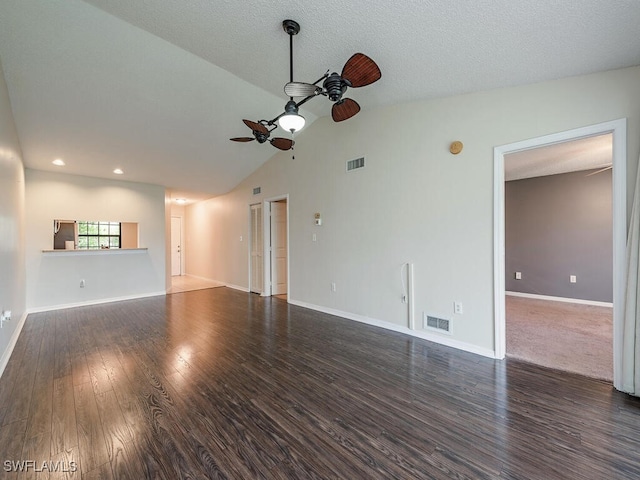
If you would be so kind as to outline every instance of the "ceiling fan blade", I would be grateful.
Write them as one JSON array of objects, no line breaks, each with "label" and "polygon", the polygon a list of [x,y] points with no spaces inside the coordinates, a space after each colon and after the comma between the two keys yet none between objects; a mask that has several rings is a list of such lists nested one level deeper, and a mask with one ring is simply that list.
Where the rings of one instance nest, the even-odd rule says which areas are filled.
[{"label": "ceiling fan blade", "polygon": [[332,108],[332,117],[335,122],[340,122],[348,119],[354,116],[360,111],[360,107],[358,103],[350,98],[346,98],[339,101],[334,104]]},{"label": "ceiling fan blade", "polygon": [[259,123],[244,119],[243,118],[243,122],[253,131],[258,131],[259,133],[268,134],[268,129],[263,125]]},{"label": "ceiling fan blade", "polygon": [[281,138],[283,137],[277,137],[270,140],[271,144],[275,147],[281,150],[285,150],[285,151],[290,149],[293,147],[294,143],[291,139]]},{"label": "ceiling fan blade", "polygon": [[255,140],[255,138],[251,137],[236,137],[230,139],[231,141],[242,142],[247,142]]},{"label": "ceiling fan blade", "polygon": [[342,78],[347,80],[351,83],[351,87],[362,87],[373,83],[381,78],[381,71],[375,62],[367,56],[361,53],[356,53],[348,60],[344,66],[341,74]]},{"label": "ceiling fan blade", "polygon": [[284,90],[285,94],[290,97],[305,97],[315,95],[321,92],[322,88],[316,85],[300,82],[290,82],[285,85]]}]

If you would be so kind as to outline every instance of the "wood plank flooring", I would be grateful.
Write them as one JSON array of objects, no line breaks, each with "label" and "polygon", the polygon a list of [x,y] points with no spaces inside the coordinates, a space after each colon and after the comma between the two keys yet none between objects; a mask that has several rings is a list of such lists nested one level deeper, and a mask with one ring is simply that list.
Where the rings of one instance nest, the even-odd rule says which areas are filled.
[{"label": "wood plank flooring", "polygon": [[151,479],[587,479],[640,479],[640,400],[614,391],[608,383],[514,361],[496,361],[444,347],[419,339],[289,305],[285,301],[219,288],[29,315],[0,384],[0,478]]}]

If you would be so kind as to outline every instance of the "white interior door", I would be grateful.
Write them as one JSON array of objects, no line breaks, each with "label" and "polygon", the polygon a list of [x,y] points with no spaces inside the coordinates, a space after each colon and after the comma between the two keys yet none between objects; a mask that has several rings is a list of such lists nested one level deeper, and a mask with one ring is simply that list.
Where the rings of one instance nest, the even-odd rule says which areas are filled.
[{"label": "white interior door", "polygon": [[251,205],[250,226],[250,234],[251,238],[250,253],[251,283],[249,291],[262,294],[264,281],[264,267],[263,252],[264,248],[263,237],[263,210],[261,204]]},{"label": "white interior door", "polygon": [[286,200],[271,203],[271,273],[272,295],[287,294],[288,281],[287,274],[288,270],[287,261],[287,205]]},{"label": "white interior door", "polygon": [[177,276],[181,275],[182,269],[182,221],[181,217],[171,217],[171,276]]}]

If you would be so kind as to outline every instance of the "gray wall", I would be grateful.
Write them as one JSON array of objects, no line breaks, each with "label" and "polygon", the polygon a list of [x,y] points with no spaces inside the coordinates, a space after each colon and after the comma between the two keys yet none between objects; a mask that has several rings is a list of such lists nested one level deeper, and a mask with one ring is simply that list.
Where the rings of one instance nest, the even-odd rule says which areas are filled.
[{"label": "gray wall", "polygon": [[[612,176],[610,170],[590,176],[585,171],[506,182],[505,189],[506,239],[506,290],[516,292],[607,302],[612,302]],[[576,275],[578,281],[572,284],[569,280],[570,275]],[[522,271],[522,280],[516,280],[514,274]]]}]

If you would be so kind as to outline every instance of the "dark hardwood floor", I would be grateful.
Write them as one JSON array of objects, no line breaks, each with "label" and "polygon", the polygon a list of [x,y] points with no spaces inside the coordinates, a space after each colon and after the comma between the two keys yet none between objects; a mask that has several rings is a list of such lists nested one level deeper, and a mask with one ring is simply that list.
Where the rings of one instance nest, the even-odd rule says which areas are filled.
[{"label": "dark hardwood floor", "polygon": [[496,361],[429,343],[419,339],[292,306],[283,301],[221,288],[30,315],[0,383],[0,478],[148,479],[262,478],[269,479],[419,479],[640,479],[640,400],[614,391],[610,384],[514,361]]}]

